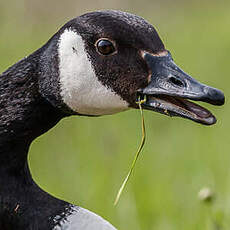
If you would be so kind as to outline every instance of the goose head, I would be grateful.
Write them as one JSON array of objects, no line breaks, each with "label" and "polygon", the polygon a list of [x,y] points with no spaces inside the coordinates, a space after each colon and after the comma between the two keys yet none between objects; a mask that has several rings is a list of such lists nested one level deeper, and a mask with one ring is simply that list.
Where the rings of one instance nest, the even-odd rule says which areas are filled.
[{"label": "goose head", "polygon": [[[215,117],[206,109],[190,101],[202,101],[216,105],[220,105],[224,104],[224,96],[222,92],[216,89],[200,83],[187,74],[175,64],[170,53],[165,47],[154,27],[142,18],[131,14],[118,11],[97,11],[99,12],[88,13],[72,20],[62,27],[58,33],[50,40],[46,46],[46,50],[43,54],[47,64],[43,67],[43,71],[50,73],[54,70],[51,66],[55,64],[58,70],[58,79],[59,97],[68,108],[72,112],[80,115],[97,116],[115,113],[138,107],[136,102],[139,97],[146,98],[142,108],[165,114],[171,116],[178,116],[189,119],[202,124],[209,125],[216,123]],[[53,41],[56,40],[56,55],[53,54]],[[48,95],[47,87],[41,86]],[[49,91],[52,92],[52,84],[49,84]],[[52,60],[52,65],[49,64]]]}]

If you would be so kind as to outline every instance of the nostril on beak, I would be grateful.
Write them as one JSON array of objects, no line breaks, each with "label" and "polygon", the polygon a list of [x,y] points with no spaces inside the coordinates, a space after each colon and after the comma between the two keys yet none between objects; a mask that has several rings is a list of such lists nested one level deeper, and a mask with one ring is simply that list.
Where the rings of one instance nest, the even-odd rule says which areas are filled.
[{"label": "nostril on beak", "polygon": [[173,84],[179,87],[183,87],[184,85],[184,83],[180,80],[173,76],[171,76],[170,78],[169,76],[169,81]]}]

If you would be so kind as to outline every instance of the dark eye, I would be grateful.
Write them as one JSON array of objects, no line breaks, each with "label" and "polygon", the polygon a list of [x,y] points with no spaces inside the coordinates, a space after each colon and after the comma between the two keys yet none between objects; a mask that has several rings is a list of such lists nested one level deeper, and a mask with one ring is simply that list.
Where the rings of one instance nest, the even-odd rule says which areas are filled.
[{"label": "dark eye", "polygon": [[98,52],[103,55],[109,55],[115,52],[115,48],[112,42],[108,40],[104,39],[103,40],[99,40],[96,45],[97,49]]}]

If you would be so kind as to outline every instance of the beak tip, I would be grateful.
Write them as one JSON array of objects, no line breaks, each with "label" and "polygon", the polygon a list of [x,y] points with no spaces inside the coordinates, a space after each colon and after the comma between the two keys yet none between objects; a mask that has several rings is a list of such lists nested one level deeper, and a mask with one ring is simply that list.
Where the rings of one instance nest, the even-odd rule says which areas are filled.
[{"label": "beak tip", "polygon": [[218,105],[224,105],[225,101],[225,97],[223,93],[221,91],[221,97],[219,101],[220,101],[220,104]]},{"label": "beak tip", "polygon": [[206,86],[204,90],[204,95],[202,99],[204,101],[214,105],[220,106],[224,104],[225,102],[225,97],[223,92],[215,88],[210,87]]},{"label": "beak tip", "polygon": [[225,102],[225,97],[223,92],[219,90],[215,89],[211,90],[209,94],[210,94],[210,98],[212,98],[215,104],[215,105],[219,105],[220,106],[224,104]]}]

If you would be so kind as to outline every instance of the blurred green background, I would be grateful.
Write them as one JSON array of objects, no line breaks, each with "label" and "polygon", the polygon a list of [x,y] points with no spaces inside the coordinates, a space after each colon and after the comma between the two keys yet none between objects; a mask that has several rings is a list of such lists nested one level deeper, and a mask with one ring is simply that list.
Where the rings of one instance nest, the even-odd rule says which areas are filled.
[{"label": "blurred green background", "polygon": [[[39,138],[32,144],[29,156],[30,166],[34,179],[43,189],[60,198],[89,209],[99,214],[107,219],[119,229],[152,230],[176,230],[180,229],[193,230],[217,229],[212,224],[210,218],[215,219],[223,225],[223,229],[230,229],[230,149],[229,131],[230,127],[229,117],[230,107],[228,103],[230,82],[229,76],[230,32],[230,1],[160,1],[144,0],[112,1],[100,0],[90,1],[68,0],[64,1],[46,0],[14,0],[8,1],[0,0],[0,72],[43,45],[62,25],[70,19],[86,12],[101,9],[118,9],[137,14],[145,18],[157,28],[166,46],[171,52],[176,63],[198,80],[223,90],[227,99],[224,107],[218,107],[208,106],[218,118],[217,124],[210,127],[205,127],[187,120],[176,118],[171,118],[152,112],[145,112],[147,135],[147,142],[129,183],[117,207],[113,207],[113,202],[118,189],[128,170],[141,138],[141,123],[139,111],[130,111],[111,116],[107,116],[99,118],[73,117],[62,120],[57,126]],[[212,208],[213,213],[211,218],[210,210],[198,200],[197,195],[200,189],[206,186],[210,187],[216,194],[216,198]]]}]

